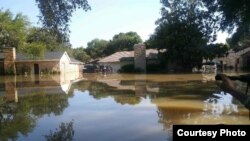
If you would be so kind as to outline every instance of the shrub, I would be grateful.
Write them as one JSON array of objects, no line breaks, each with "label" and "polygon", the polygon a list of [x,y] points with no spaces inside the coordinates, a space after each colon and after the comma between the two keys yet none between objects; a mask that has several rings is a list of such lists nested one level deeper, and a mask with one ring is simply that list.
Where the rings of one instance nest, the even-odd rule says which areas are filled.
[{"label": "shrub", "polygon": [[121,73],[142,73],[143,71],[143,70],[139,68],[135,68],[134,65],[135,64],[127,64],[129,65],[125,65],[120,68],[118,72]]}]

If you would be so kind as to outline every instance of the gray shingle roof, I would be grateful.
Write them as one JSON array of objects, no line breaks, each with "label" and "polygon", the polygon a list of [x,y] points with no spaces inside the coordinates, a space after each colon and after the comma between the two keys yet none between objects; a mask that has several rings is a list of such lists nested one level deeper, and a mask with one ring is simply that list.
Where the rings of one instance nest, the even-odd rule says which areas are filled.
[{"label": "gray shingle roof", "polygon": [[113,62],[120,62],[121,59],[124,58],[122,59],[130,57],[134,57],[134,51],[120,51],[122,52],[117,52],[109,56],[105,57],[99,60],[101,61],[98,62],[102,63]]},{"label": "gray shingle roof", "polygon": [[[134,51],[120,51],[122,52],[117,52],[109,56],[105,57],[99,60],[101,61],[99,61],[100,63],[115,62],[126,61],[130,61],[134,59]],[[157,59],[158,55],[158,50],[154,49],[147,49],[146,52],[146,57],[149,59]]]},{"label": "gray shingle roof", "polygon": [[[37,60],[60,60],[64,53],[65,52],[47,52],[45,53],[43,58]],[[20,61],[35,60],[28,57],[29,56],[22,54],[24,53],[17,53],[16,56],[16,61]]]},{"label": "gray shingle roof", "polygon": [[70,58],[72,64],[73,63],[80,64],[84,64],[84,63],[76,59],[72,58]]}]

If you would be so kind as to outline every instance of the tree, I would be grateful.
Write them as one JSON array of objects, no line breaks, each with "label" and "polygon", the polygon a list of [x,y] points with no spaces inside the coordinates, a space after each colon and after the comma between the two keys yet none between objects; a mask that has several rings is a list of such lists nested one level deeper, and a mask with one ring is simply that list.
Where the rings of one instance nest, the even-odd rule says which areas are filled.
[{"label": "tree", "polygon": [[244,48],[249,46],[250,44],[249,39],[250,41],[250,4],[249,0],[203,0],[204,3],[211,14],[218,17],[216,21],[217,24],[221,26],[217,27],[222,30],[227,31],[231,33],[235,30],[235,32],[229,40],[229,44],[237,50]]},{"label": "tree", "polygon": [[229,48],[227,45],[223,44],[210,44],[206,46],[203,49],[203,55],[204,59],[208,59],[211,60],[215,58],[216,57],[224,57]]},{"label": "tree", "polygon": [[90,57],[85,51],[83,47],[81,47],[73,49],[73,56],[74,58],[83,62],[88,62],[91,58]]},{"label": "tree", "polygon": [[91,58],[96,58],[105,56],[104,51],[106,49],[109,42],[105,40],[99,39],[95,39],[93,40],[89,42],[88,42],[87,46],[86,51],[89,56],[91,56]]},{"label": "tree", "polygon": [[211,42],[215,40],[215,32],[211,25],[214,19],[205,9],[203,4],[198,0],[181,0],[177,1],[167,0],[161,0],[164,6],[161,11],[162,17],[156,22],[158,26],[148,42],[149,46],[159,49],[167,49],[167,52],[165,54],[165,61],[166,59],[170,62],[175,62],[179,68],[174,68],[183,71],[191,71],[193,67],[200,65],[203,57],[203,50],[202,48],[206,46],[208,42]]},{"label": "tree", "polygon": [[90,10],[90,7],[87,0],[36,0],[37,5],[38,3],[38,7],[40,10],[40,17],[39,15],[40,20],[45,28],[47,28],[52,29],[56,34],[57,32],[57,39],[60,41],[68,41],[69,25],[70,19],[72,15],[73,12],[77,9],[82,9],[86,11]]},{"label": "tree", "polygon": [[141,37],[135,32],[128,32],[126,33],[121,33],[114,35],[113,39],[109,42],[108,46],[104,51],[105,54],[108,55],[112,54],[118,51],[129,51],[133,50],[133,46],[136,44],[141,43],[142,41]]},{"label": "tree", "polygon": [[241,27],[239,26],[247,25],[249,28],[250,18],[250,2],[247,0],[236,0],[238,1],[232,0],[203,0],[203,2],[211,14],[212,13],[214,16],[218,16],[220,20],[216,21],[220,24],[220,28],[224,30],[227,30],[232,31],[235,27],[236,26]]},{"label": "tree", "polygon": [[7,47],[14,47],[18,49],[24,45],[26,38],[26,31],[28,27],[29,24],[27,18],[21,14],[18,14],[14,16],[9,10],[3,11],[0,10],[0,48]]},{"label": "tree", "polygon": [[44,58],[44,54],[46,50],[46,46],[44,44],[40,43],[33,42],[35,43],[26,44],[24,48],[22,48],[22,52],[23,52],[31,59],[39,59]]},{"label": "tree", "polygon": [[57,42],[57,40],[56,35],[51,32],[51,30],[47,29],[34,27],[30,29],[27,37],[27,42],[30,43],[40,43],[46,45],[46,49],[49,51],[53,51],[57,50],[61,43]]}]

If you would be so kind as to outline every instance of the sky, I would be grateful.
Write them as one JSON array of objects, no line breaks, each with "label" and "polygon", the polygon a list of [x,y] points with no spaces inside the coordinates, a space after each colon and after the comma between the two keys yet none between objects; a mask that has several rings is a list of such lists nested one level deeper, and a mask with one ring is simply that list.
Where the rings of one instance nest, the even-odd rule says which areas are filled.
[{"label": "sky", "polygon": [[[70,24],[70,42],[73,48],[80,47],[87,47],[87,43],[96,38],[101,39],[107,40],[111,40],[114,35],[123,32],[127,32],[131,31],[136,32],[139,34],[143,41],[147,40],[151,34],[153,34],[156,27],[155,22],[160,16],[160,10],[161,6],[160,0],[88,0],[91,10],[86,12],[82,10],[76,10],[73,14]],[[38,20],[39,10],[34,0],[0,0],[0,9],[4,10],[8,9],[15,14],[20,12],[27,16],[33,25],[39,26]],[[219,33],[217,42],[225,42],[226,34]]]}]

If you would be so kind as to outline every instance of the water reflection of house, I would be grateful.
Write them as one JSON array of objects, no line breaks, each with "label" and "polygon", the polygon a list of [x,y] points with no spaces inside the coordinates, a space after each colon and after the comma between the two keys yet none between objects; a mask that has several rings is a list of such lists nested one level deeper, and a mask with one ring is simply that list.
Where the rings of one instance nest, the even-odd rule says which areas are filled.
[{"label": "water reflection of house", "polygon": [[74,82],[82,79],[82,77],[78,75],[78,76],[74,74],[69,74],[65,75],[56,75],[44,76],[32,75],[27,77],[23,76],[9,76],[1,77],[5,80],[0,82],[0,96],[4,96],[5,97],[7,101],[13,101],[17,102],[18,101],[18,97],[21,96],[33,94],[44,94],[48,95],[57,94],[68,94],[72,84]]},{"label": "water reflection of house", "polygon": [[4,72],[16,71],[17,74],[32,74],[53,73],[58,73],[77,72],[81,72],[83,65],[83,63],[74,59],[70,58],[67,53],[68,52],[46,52],[43,57],[39,58],[33,58],[21,53],[16,53],[15,48],[5,48],[1,54],[0,52],[0,74],[4,74]]}]

